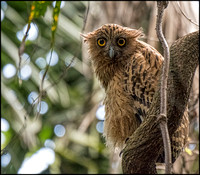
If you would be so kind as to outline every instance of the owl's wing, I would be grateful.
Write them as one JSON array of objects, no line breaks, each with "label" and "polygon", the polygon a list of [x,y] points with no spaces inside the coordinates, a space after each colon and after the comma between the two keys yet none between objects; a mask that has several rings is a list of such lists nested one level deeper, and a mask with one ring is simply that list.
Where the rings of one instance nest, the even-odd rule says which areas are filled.
[{"label": "owl's wing", "polygon": [[[126,69],[125,76],[125,89],[130,96],[132,97],[133,107],[135,110],[135,116],[141,123],[144,119],[149,108],[153,100],[154,93],[158,90],[157,86],[159,81],[162,67],[163,59],[162,55],[156,50],[152,47],[146,44],[142,44],[146,47],[142,47],[132,56],[131,60]],[[188,128],[189,124],[187,110],[186,110],[184,114],[183,119],[179,127],[172,136],[171,139],[172,160],[173,164],[177,158],[187,142],[189,129]],[[162,152],[158,158],[157,162],[164,163],[164,152]]]},{"label": "owl's wing", "polygon": [[153,97],[157,87],[158,81],[160,77],[160,72],[163,60],[163,56],[152,47],[146,44],[147,45],[142,45],[133,55],[129,63],[126,68],[124,79],[125,83],[125,87],[124,87],[128,94],[132,97],[133,105],[133,106],[135,110],[135,117],[137,117],[141,124],[142,120],[143,121],[147,111],[149,109],[151,102],[152,104]]}]

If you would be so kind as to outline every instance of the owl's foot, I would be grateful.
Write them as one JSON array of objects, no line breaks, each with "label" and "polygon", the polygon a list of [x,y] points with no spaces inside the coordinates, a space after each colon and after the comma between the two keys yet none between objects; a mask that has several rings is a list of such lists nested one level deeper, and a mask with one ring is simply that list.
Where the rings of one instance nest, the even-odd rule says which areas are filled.
[{"label": "owl's foot", "polygon": [[[120,151],[119,156],[120,158],[123,152],[124,152],[124,148]],[[129,137],[127,137],[125,141],[125,145],[129,139]]]}]

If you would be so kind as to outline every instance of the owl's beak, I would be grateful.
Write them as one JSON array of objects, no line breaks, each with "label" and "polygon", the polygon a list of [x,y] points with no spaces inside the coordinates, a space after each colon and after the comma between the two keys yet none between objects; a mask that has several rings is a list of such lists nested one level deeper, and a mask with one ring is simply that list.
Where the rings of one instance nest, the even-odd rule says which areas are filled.
[{"label": "owl's beak", "polygon": [[109,51],[109,57],[112,59],[114,56],[114,50],[112,46],[110,46]]}]

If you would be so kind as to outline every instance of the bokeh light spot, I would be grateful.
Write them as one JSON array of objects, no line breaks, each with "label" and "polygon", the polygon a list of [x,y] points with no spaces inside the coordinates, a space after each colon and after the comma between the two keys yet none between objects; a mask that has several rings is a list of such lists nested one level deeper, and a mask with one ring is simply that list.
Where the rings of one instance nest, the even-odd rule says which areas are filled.
[{"label": "bokeh light spot", "polygon": [[47,169],[49,165],[54,163],[55,159],[55,153],[52,149],[48,148],[42,148],[39,150],[34,154],[30,157],[25,159],[22,164],[18,172],[18,174],[38,174]]},{"label": "bokeh light spot", "polygon": [[55,136],[62,137],[65,135],[65,131],[66,131],[64,126],[60,124],[57,124],[54,128],[54,133],[57,135]]},{"label": "bokeh light spot", "polygon": [[45,140],[45,144],[44,142],[45,147],[52,148],[50,149],[55,149],[55,145],[54,141],[50,140],[52,139],[49,139]]},{"label": "bokeh light spot", "polygon": [[3,73],[4,77],[8,79],[13,77],[16,73],[16,69],[14,65],[12,64],[6,64],[3,68]]},{"label": "bokeh light spot", "polygon": [[6,1],[1,1],[1,10],[2,8],[4,12],[5,11],[7,10],[7,5]]},{"label": "bokeh light spot", "polygon": [[46,66],[46,60],[44,58],[40,57],[38,57],[35,62],[40,69],[44,69]]},{"label": "bokeh light spot", "polygon": [[96,115],[97,119],[101,120],[105,120],[105,105],[100,105],[97,110],[96,113]]},{"label": "bokeh light spot", "polygon": [[[52,53],[52,57],[51,55],[51,51],[47,54],[46,59],[47,64],[48,64],[51,66],[55,66],[58,62],[59,58],[58,55],[54,50]],[[51,61],[50,59],[51,57]],[[49,63],[50,61],[50,64]]]},{"label": "bokeh light spot", "polygon": [[9,130],[10,126],[7,120],[3,118],[1,118],[1,131],[4,131],[5,132]]},{"label": "bokeh light spot", "polygon": [[23,53],[21,57],[24,64],[25,63],[27,64],[30,63],[30,57],[27,53]]},{"label": "bokeh light spot", "polygon": [[196,144],[190,143],[189,146],[188,146],[191,151],[192,151],[196,148]]},{"label": "bokeh light spot", "polygon": [[38,93],[34,91],[32,91],[28,96],[28,102],[31,104],[33,104],[37,102],[37,100],[36,100],[38,97]]},{"label": "bokeh light spot", "polygon": [[[28,34],[27,40],[31,40],[32,41],[36,39],[38,35],[38,28],[36,24],[31,23],[30,26],[30,28]],[[23,34],[25,35],[28,25],[27,23],[23,29]]]},{"label": "bokeh light spot", "polygon": [[96,125],[96,128],[99,133],[103,133],[104,126],[104,122],[103,121],[99,121]]},{"label": "bokeh light spot", "polygon": [[[41,70],[39,73],[39,78],[42,80],[44,74],[46,70]],[[46,73],[44,80],[47,80],[49,76],[48,77],[48,73]]]},{"label": "bokeh light spot", "polygon": [[[27,38],[25,39],[27,40],[31,40],[32,41],[36,39],[38,35],[38,28],[36,24],[31,23],[30,26],[30,27]],[[16,34],[19,41],[23,41],[22,40],[25,35],[28,25],[29,24],[26,24],[23,29],[23,30],[18,31]]]},{"label": "bokeh light spot", "polygon": [[3,21],[4,17],[4,12],[1,8],[1,21]]},{"label": "bokeh light spot", "polygon": [[[65,5],[65,1],[61,1],[60,9],[61,7],[62,9]],[[53,8],[54,6],[55,8],[56,2],[55,0],[52,4]]]},{"label": "bokeh light spot", "polygon": [[23,41],[22,40],[24,36],[23,31],[18,31],[16,34],[17,37],[19,41]]},{"label": "bokeh light spot", "polygon": [[[41,113],[39,114],[45,114],[48,110],[48,105],[45,101],[41,101],[37,106],[37,111]],[[41,104],[41,105],[40,106],[40,104]]]},{"label": "bokeh light spot", "polygon": [[32,70],[30,66],[29,65],[24,65],[21,69],[19,74],[18,72],[18,77],[23,80],[28,80],[32,73]]},{"label": "bokeh light spot", "polygon": [[11,155],[8,153],[1,156],[1,166],[4,167],[5,167],[10,163],[11,159]]}]

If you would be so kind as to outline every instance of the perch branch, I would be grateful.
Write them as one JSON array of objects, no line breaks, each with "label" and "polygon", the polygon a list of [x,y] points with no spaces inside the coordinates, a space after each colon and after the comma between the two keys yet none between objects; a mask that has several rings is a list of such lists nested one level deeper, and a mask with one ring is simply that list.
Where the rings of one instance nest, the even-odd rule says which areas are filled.
[{"label": "perch branch", "polygon": [[167,124],[167,81],[169,69],[169,64],[170,60],[169,53],[169,48],[167,43],[164,37],[162,30],[162,19],[164,11],[164,10],[168,5],[169,2],[167,1],[157,1],[157,12],[156,31],[158,38],[160,41],[164,50],[164,61],[162,69],[161,80],[161,84],[160,91],[161,95],[160,106],[160,114],[158,115],[158,119],[163,119],[161,120],[160,121],[160,127],[162,135],[164,145],[165,159],[165,173],[167,174],[171,174],[172,161],[171,154],[171,147],[168,129]]}]

